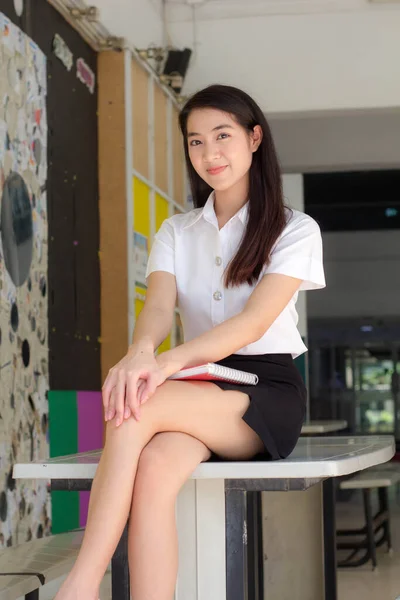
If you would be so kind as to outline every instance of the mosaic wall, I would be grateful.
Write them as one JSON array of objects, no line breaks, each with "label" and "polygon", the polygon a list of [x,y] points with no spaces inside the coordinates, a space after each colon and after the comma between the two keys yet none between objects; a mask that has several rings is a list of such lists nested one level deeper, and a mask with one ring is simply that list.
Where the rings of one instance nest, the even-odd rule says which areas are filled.
[{"label": "mosaic wall", "polygon": [[47,457],[49,452],[48,433],[48,348],[47,271],[48,266],[46,185],[47,177],[46,60],[45,56],[32,40],[0,13],[0,547],[9,546],[50,533],[50,496],[46,483],[20,482],[12,479],[13,464]]}]

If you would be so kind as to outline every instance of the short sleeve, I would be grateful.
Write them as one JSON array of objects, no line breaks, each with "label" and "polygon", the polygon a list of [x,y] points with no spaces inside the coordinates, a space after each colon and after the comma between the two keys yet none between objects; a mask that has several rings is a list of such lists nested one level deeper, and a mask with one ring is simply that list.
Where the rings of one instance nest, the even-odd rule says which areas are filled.
[{"label": "short sleeve", "polygon": [[155,236],[148,260],[146,272],[146,280],[153,271],[165,271],[175,275],[175,262],[174,258],[175,250],[175,242],[174,229],[169,219],[167,219],[162,224]]},{"label": "short sleeve", "polygon": [[265,269],[264,274],[277,273],[286,275],[303,280],[299,290],[309,290],[322,288],[326,286],[323,264],[323,256],[322,239],[320,229],[316,221],[307,215],[301,213],[301,218],[295,217],[289,222],[272,251],[270,264]]}]

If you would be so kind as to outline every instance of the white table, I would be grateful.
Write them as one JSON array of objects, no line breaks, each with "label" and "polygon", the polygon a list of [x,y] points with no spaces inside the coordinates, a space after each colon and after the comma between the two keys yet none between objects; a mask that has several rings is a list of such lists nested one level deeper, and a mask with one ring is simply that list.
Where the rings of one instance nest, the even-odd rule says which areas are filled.
[{"label": "white table", "polygon": [[[285,585],[307,586],[314,585],[314,591],[305,590],[303,595],[296,589],[296,598],[318,597],[327,600],[336,600],[336,545],[334,509],[334,477],[356,472],[390,460],[396,450],[392,436],[371,436],[367,437],[346,437],[300,438],[294,452],[285,460],[269,462],[209,462],[200,464],[182,490],[177,503],[178,528],[180,540],[180,567],[176,596],[176,600],[242,600],[247,597],[252,600],[283,598],[288,596]],[[14,465],[14,478],[51,479],[52,490],[90,490],[100,456],[99,451],[34,463]],[[112,562],[113,600],[129,600],[129,580],[125,530]],[[260,534],[261,492],[267,492],[263,509],[268,531],[278,534],[268,551],[267,578],[263,583],[264,565]],[[302,537],[288,527],[288,521],[295,516],[294,526],[301,526],[304,520],[315,519]],[[307,536],[316,540],[311,553],[307,549]],[[282,573],[271,574],[269,564],[274,564]],[[292,536],[289,546],[282,545],[286,535]],[[276,493],[297,492],[292,494],[282,494],[275,503]],[[290,576],[284,568],[285,560],[290,571]],[[296,559],[289,559],[291,551]]]},{"label": "white table", "polygon": [[302,427],[301,434],[304,435],[320,435],[337,432],[343,430],[347,428],[348,424],[346,420],[325,420],[317,421],[313,421],[305,422]]}]

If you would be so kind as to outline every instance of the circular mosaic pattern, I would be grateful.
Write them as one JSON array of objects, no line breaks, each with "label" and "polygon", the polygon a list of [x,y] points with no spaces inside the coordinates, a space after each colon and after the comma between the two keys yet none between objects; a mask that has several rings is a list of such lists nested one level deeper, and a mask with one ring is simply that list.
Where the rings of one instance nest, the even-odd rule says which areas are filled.
[{"label": "circular mosaic pattern", "polygon": [[33,246],[33,233],[32,210],[28,190],[24,181],[18,173],[12,172],[7,178],[4,185],[1,203],[1,231],[5,264],[7,270],[14,284],[18,287],[22,286],[28,277],[32,262]]}]

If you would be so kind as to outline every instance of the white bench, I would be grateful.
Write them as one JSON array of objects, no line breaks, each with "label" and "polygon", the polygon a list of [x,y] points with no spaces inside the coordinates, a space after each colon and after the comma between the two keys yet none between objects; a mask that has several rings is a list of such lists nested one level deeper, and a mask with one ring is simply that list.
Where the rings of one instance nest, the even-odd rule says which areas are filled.
[{"label": "white bench", "polygon": [[[362,490],[363,496],[365,525],[357,529],[342,529],[337,531],[338,541],[337,546],[338,550],[350,550],[348,557],[337,564],[341,567],[354,567],[363,565],[371,559],[373,570],[377,565],[376,548],[386,543],[389,553],[391,549],[390,516],[388,491],[389,487],[400,482],[400,471],[375,467],[366,470],[340,483],[340,490]],[[375,515],[372,514],[371,494],[373,489],[378,491],[379,508]],[[339,540],[339,538],[347,538],[346,542]],[[364,551],[358,559],[357,556]]]},{"label": "white bench", "polygon": [[83,530],[79,530],[71,532],[29,541],[15,547],[8,548],[0,552],[0,600],[14,600],[25,595],[25,600],[39,600],[39,591],[40,587],[68,573],[74,563],[83,539]]},{"label": "white bench", "polygon": [[[284,460],[265,462],[209,462],[199,465],[181,491],[177,503],[177,521],[180,545],[179,570],[176,600],[234,600],[290,597],[295,587],[297,600],[313,598],[332,600],[337,599],[336,570],[335,477],[350,474],[390,460],[395,451],[394,438],[387,436],[347,437],[301,438],[292,454]],[[50,479],[52,489],[70,491],[89,490],[101,455],[100,451],[54,459],[39,463],[16,464],[13,473],[15,478]],[[126,527],[112,560],[112,600],[129,600],[129,575],[127,557],[127,531]]]}]

